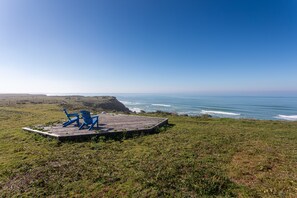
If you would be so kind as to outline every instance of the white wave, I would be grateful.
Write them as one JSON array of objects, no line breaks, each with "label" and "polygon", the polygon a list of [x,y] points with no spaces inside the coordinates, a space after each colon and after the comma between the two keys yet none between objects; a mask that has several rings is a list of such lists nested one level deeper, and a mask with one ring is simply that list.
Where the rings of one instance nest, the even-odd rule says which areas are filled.
[{"label": "white wave", "polygon": [[129,110],[133,112],[140,113],[142,110],[143,109],[137,108],[129,108]]},{"label": "white wave", "polygon": [[152,106],[158,106],[167,107],[171,107],[171,105],[165,104],[152,104]]},{"label": "white wave", "polygon": [[218,111],[214,111],[202,110],[201,113],[204,114],[208,114],[212,115],[215,114],[225,115],[234,116],[238,116],[241,114],[237,113],[230,112]]},{"label": "white wave", "polygon": [[178,115],[184,115],[186,114],[191,115],[198,115],[202,113],[199,111],[180,111],[182,112],[178,112]]},{"label": "white wave", "polygon": [[297,121],[297,115],[278,115],[274,117],[276,118],[286,120],[293,121]]},{"label": "white wave", "polygon": [[124,101],[119,101],[125,105],[140,105],[141,103],[136,102]]}]

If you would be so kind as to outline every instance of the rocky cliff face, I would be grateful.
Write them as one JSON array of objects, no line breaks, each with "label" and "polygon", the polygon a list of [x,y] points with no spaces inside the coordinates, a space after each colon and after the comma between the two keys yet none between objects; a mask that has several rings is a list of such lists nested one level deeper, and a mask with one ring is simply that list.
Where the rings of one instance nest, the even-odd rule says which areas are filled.
[{"label": "rocky cliff face", "polygon": [[90,107],[95,110],[113,111],[122,112],[126,112],[126,113],[130,112],[130,110],[120,102],[115,98],[117,97],[109,96],[101,96],[99,97],[84,97],[83,100],[83,104],[88,107]]},{"label": "rocky cliff face", "polygon": [[96,96],[92,97],[76,96],[69,96],[67,97],[61,97],[62,99],[61,106],[72,109],[77,109],[75,110],[82,109],[86,109],[96,111],[106,111],[111,112],[109,111],[118,112],[123,112],[128,113],[131,111],[115,98],[117,97],[109,96]]}]

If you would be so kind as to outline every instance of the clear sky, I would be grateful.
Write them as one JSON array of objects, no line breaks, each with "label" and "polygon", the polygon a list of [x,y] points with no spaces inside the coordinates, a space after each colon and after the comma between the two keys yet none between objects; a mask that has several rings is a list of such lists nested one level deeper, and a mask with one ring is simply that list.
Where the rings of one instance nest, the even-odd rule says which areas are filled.
[{"label": "clear sky", "polygon": [[297,93],[297,0],[291,0],[180,0],[77,0],[0,0],[0,93],[24,92],[35,93],[108,93],[193,92],[201,93],[205,92],[220,93],[276,92]]}]

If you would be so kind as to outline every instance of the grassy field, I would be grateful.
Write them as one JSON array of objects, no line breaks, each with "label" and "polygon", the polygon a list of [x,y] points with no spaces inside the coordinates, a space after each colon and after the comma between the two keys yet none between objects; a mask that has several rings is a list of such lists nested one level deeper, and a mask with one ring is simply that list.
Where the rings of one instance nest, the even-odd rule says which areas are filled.
[{"label": "grassy field", "polygon": [[137,137],[120,141],[99,139],[87,142],[61,142],[21,131],[21,127],[30,125],[43,124],[65,119],[60,107],[55,104],[17,104],[13,106],[0,106],[0,196],[7,197],[18,196],[83,197],[204,197],[297,197],[297,122],[265,121],[201,118],[178,116],[168,116],[171,126],[161,130],[158,134]]}]

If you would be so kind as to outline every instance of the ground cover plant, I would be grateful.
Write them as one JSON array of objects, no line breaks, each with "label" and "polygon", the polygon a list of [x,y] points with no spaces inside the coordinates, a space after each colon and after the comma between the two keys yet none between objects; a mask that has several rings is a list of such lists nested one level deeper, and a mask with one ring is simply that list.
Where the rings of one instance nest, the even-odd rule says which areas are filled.
[{"label": "ground cover plant", "polygon": [[[150,135],[120,140],[104,140],[104,138],[96,139],[86,142],[60,142],[37,135],[22,131],[21,127],[32,125],[51,123],[66,119],[58,104],[26,104],[2,105],[0,109],[0,195],[4,197],[22,196],[34,197],[38,196],[63,197],[188,197],[297,197],[297,122],[243,120],[190,117],[183,116],[167,115],[171,126],[159,129],[159,133]],[[158,114],[153,115],[149,116],[163,116]]]}]

